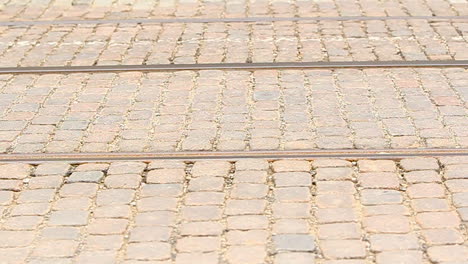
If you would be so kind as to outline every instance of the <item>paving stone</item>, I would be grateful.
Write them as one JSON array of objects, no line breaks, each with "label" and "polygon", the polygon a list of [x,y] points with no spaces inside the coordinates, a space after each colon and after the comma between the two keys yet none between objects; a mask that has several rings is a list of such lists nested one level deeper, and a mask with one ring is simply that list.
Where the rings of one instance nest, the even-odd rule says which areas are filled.
[{"label": "paving stone", "polygon": [[400,263],[404,264],[408,263],[423,263],[423,255],[422,251],[418,251],[412,250],[410,251],[394,251],[384,252],[377,254],[376,261],[376,262],[380,264],[380,263],[384,264],[385,263]]},{"label": "paving stone", "polygon": [[[306,186],[307,187],[312,185],[312,177],[309,173],[303,172],[280,172],[282,173],[277,173],[273,174],[273,178],[275,179],[275,185],[278,187]],[[265,177],[266,179],[266,174]]]},{"label": "paving stone", "polygon": [[106,236],[98,235],[91,235],[86,238],[86,244],[85,249],[88,250],[92,251],[109,250],[117,250],[121,248],[124,242],[124,238],[122,236],[118,235],[104,235]]},{"label": "paving stone", "polygon": [[455,262],[466,261],[468,258],[468,249],[463,245],[446,245],[442,246],[436,246],[430,247],[426,250],[430,260],[436,262]]},{"label": "paving stone", "polygon": [[413,234],[372,234],[369,239],[372,252],[373,251],[379,252],[384,251],[391,251],[396,250],[400,251],[405,250],[419,249],[420,247],[418,241],[418,237]]},{"label": "paving stone", "polygon": [[255,214],[262,214],[265,210],[267,205],[266,201],[262,199],[258,200],[235,200],[231,199],[227,201],[225,210],[225,214],[230,215],[234,215]]},{"label": "paving stone", "polygon": [[31,171],[31,166],[27,164],[24,164],[12,163],[10,164],[0,164],[0,179],[23,179],[29,176]]},{"label": "paving stone", "polygon": [[232,230],[226,233],[227,244],[230,245],[265,245],[267,244],[268,236],[268,232],[265,230],[252,230],[244,231]]},{"label": "paving stone", "polygon": [[393,190],[363,190],[361,193],[361,201],[363,205],[371,205],[392,204],[399,204],[403,202],[403,198],[401,193],[397,191]]},{"label": "paving stone", "polygon": [[60,196],[65,197],[79,196],[92,197],[96,195],[98,189],[98,185],[94,183],[75,183],[71,184],[64,184],[62,187],[59,192]]},{"label": "paving stone", "polygon": [[78,246],[78,242],[69,240],[57,240],[53,241],[45,241],[38,244],[34,250],[32,254],[39,257],[70,257],[74,255],[76,250]]},{"label": "paving stone", "polygon": [[96,200],[96,203],[98,206],[111,205],[129,204],[133,199],[135,195],[135,191],[134,190],[126,189],[108,189],[106,190],[102,190],[98,192]]},{"label": "paving stone", "polygon": [[308,203],[274,203],[272,206],[273,214],[275,218],[280,218],[278,219],[287,218],[306,218],[310,217],[311,205]]},{"label": "paving stone", "polygon": [[321,239],[358,239],[362,236],[360,225],[353,223],[336,223],[332,224],[318,225],[318,237]]},{"label": "paving stone", "polygon": [[67,178],[67,182],[70,183],[86,182],[95,183],[99,183],[104,177],[104,173],[100,171],[85,171],[83,172],[76,172],[72,173],[70,177]]},{"label": "paving stone", "polygon": [[55,226],[81,226],[86,225],[88,221],[88,217],[89,213],[87,211],[75,210],[64,210],[62,211],[55,211],[51,213],[49,221],[49,224]]},{"label": "paving stone", "polygon": [[183,191],[183,185],[181,184],[146,184],[141,187],[141,190],[140,195],[143,197],[151,197],[155,196],[168,197],[179,197],[182,195]]},{"label": "paving stone", "polygon": [[175,264],[187,264],[195,262],[198,263],[214,264],[218,263],[219,255],[216,253],[213,252],[209,253],[181,253],[176,256]]},{"label": "paving stone", "polygon": [[14,193],[11,191],[0,191],[0,205],[6,205],[10,204],[13,200],[14,196]]},{"label": "paving stone", "polygon": [[128,205],[110,205],[108,206],[104,206],[95,208],[93,214],[94,217],[99,218],[123,218],[127,219],[131,217],[132,215],[132,211],[130,206]]},{"label": "paving stone", "polygon": [[1,190],[10,191],[20,191],[23,185],[23,182],[20,180],[0,180],[0,192]]},{"label": "paving stone", "polygon": [[35,232],[31,231],[0,231],[0,248],[11,247],[25,247],[31,245],[35,237]]},{"label": "paving stone", "polygon": [[292,262],[299,264],[313,264],[315,259],[314,254],[310,253],[294,252],[283,252],[285,253],[280,253],[275,256],[274,264],[284,264]]},{"label": "paving stone", "polygon": [[18,198],[18,202],[23,203],[27,203],[46,202],[51,202],[53,199],[55,195],[55,190],[51,189],[38,189],[36,190],[25,190],[20,194]]},{"label": "paving stone", "polygon": [[298,160],[279,160],[281,161],[277,161],[273,162],[273,170],[276,172],[292,172],[299,171],[305,172],[309,171],[311,166],[310,165],[308,161]]},{"label": "paving stone", "polygon": [[38,165],[34,171],[35,176],[45,176],[58,175],[63,176],[67,174],[71,167],[69,163],[63,162],[52,162],[48,163],[43,163]]},{"label": "paving stone", "polygon": [[320,247],[325,258],[332,259],[360,258],[365,257],[366,253],[365,246],[364,242],[357,240],[325,240],[320,242]]},{"label": "paving stone", "polygon": [[263,215],[247,215],[245,216],[231,216],[227,218],[227,226],[228,230],[241,230],[262,229],[266,229],[268,225],[268,219]]},{"label": "paving stone", "polygon": [[304,234],[309,233],[309,226],[306,220],[302,219],[290,219],[286,218],[288,219],[280,219],[276,220],[274,225],[273,226],[273,232],[277,234]]},{"label": "paving stone", "polygon": [[415,199],[411,201],[412,206],[415,211],[417,212],[448,211],[450,210],[450,206],[447,200],[446,199],[430,198],[427,198],[423,199]]},{"label": "paving stone", "polygon": [[125,231],[128,225],[128,221],[123,219],[107,219],[101,218],[103,219],[96,219],[89,224],[88,227],[88,231],[90,234],[101,235],[119,234],[123,234]]},{"label": "paving stone", "polygon": [[365,216],[380,215],[410,215],[410,211],[409,210],[406,206],[398,204],[391,204],[387,205],[381,205],[365,206],[363,209],[363,213]]},{"label": "paving stone", "polygon": [[30,216],[38,215],[36,216],[46,215],[49,211],[51,207],[52,206],[48,203],[28,203],[24,204],[16,204],[10,212],[11,217],[12,216],[25,216],[32,215]]},{"label": "paving stone", "polygon": [[200,178],[195,178],[191,179],[188,189],[190,191],[222,191],[224,188],[224,179],[220,177],[198,177]]},{"label": "paving stone", "polygon": [[359,161],[358,162],[358,167],[360,172],[392,172],[396,170],[396,163],[390,160],[361,160]]},{"label": "paving stone", "polygon": [[399,189],[400,184],[399,181],[398,175],[395,173],[381,172],[377,172],[379,173],[359,173],[358,177],[360,186],[364,188],[368,188],[373,189],[371,188],[384,189]]},{"label": "paving stone", "polygon": [[193,221],[217,220],[221,219],[221,216],[222,210],[220,207],[216,206],[189,206],[185,207],[181,210],[182,218],[186,220]]},{"label": "paving stone", "polygon": [[236,183],[266,183],[268,175],[267,171],[249,170],[251,171],[236,171],[233,176],[233,182]]},{"label": "paving stone", "polygon": [[352,194],[356,193],[356,190],[353,183],[350,181],[320,181],[316,183],[317,191],[319,193],[341,193]]},{"label": "paving stone", "polygon": [[193,222],[183,223],[180,227],[180,231],[181,235],[200,236],[214,236],[221,235],[223,231],[223,226],[218,222],[212,221],[208,221],[206,222]]},{"label": "paving stone", "polygon": [[33,189],[46,189],[59,188],[62,184],[64,180],[65,179],[61,176],[43,176],[39,177],[32,177],[28,183],[28,188]]},{"label": "paving stone", "polygon": [[107,171],[109,175],[120,174],[141,174],[146,167],[147,166],[145,163],[141,162],[115,162],[111,163]]},{"label": "paving stone", "polygon": [[185,173],[184,169],[156,169],[158,170],[153,170],[149,171],[146,177],[146,183],[166,184],[167,183],[181,183],[183,182],[185,177]]},{"label": "paving stone", "polygon": [[416,219],[419,224],[424,228],[447,228],[454,227],[454,228],[460,225],[460,220],[457,214],[453,212],[424,212],[426,213],[421,213],[416,216]]},{"label": "paving stone", "polygon": [[[142,212],[149,211],[160,211],[171,210],[175,210],[177,205],[177,199],[173,198],[163,197],[146,197],[148,198],[143,198],[138,201],[137,203],[137,207],[138,211]],[[127,202],[129,203],[131,200]]]},{"label": "paving stone", "polygon": [[140,227],[136,226],[138,227],[133,228],[130,233],[130,241],[135,242],[161,241],[168,241],[170,237],[172,229],[167,227]]},{"label": "paving stone", "polygon": [[221,241],[219,237],[212,237],[206,236],[208,237],[184,237],[178,240],[177,244],[176,245],[176,249],[180,252],[205,252],[216,251],[221,249]]},{"label": "paving stone", "polygon": [[468,180],[464,180],[460,179],[461,180],[451,180],[445,181],[445,184],[448,190],[451,192],[457,193],[458,192],[464,192],[467,190],[468,186]]},{"label": "paving stone", "polygon": [[194,165],[191,172],[193,177],[209,177],[207,176],[221,177],[226,176],[229,172],[231,168],[231,164],[229,162],[221,161],[199,161],[194,163]]},{"label": "paving stone", "polygon": [[436,171],[430,170],[431,171],[424,170],[420,170],[422,171],[413,171],[404,173],[405,180],[409,183],[423,183],[440,182],[442,181],[441,177]]},{"label": "paving stone", "polygon": [[265,247],[261,246],[231,246],[226,253],[226,259],[231,263],[260,263],[264,262],[265,258],[266,258],[267,254]]},{"label": "paving stone", "polygon": [[423,230],[422,233],[427,243],[431,245],[435,245],[456,244],[461,243],[463,242],[463,238],[461,234],[458,230],[452,229],[445,228],[441,229],[433,229]]},{"label": "paving stone", "polygon": [[135,217],[135,224],[138,226],[174,226],[176,221],[175,214],[174,212],[166,211],[155,211],[153,212],[148,212],[138,213]]},{"label": "paving stone", "polygon": [[358,220],[356,211],[352,208],[318,208],[316,212],[315,213],[318,223],[328,223],[349,222],[353,222]]},{"label": "paving stone", "polygon": [[124,174],[122,175],[111,175],[106,177],[104,181],[104,184],[109,188],[115,188],[134,189],[138,188],[141,183],[142,179],[140,175],[136,174]]},{"label": "paving stone", "polygon": [[128,245],[126,253],[126,257],[129,259],[142,260],[160,260],[169,259],[171,256],[171,248],[169,243],[159,242],[146,242],[144,243],[132,243]]},{"label": "paving stone", "polygon": [[65,227],[59,226],[61,227],[46,227],[42,230],[41,237],[46,240],[48,239],[53,240],[76,240],[79,238],[80,234],[80,227]]},{"label": "paving stone", "polygon": [[312,236],[301,234],[283,234],[281,235],[275,235],[273,238],[273,243],[276,251],[292,251],[307,252],[311,252],[315,250],[315,244],[314,239]]},{"label": "paving stone", "polygon": [[406,171],[425,170],[435,170],[439,169],[438,161],[434,158],[423,158],[417,157],[419,158],[404,159],[400,161],[400,164],[402,168]]},{"label": "paving stone", "polygon": [[320,181],[321,180],[325,181],[326,180],[351,180],[353,176],[353,171],[351,168],[345,167],[341,167],[339,168],[320,168],[316,169],[316,179]]},{"label": "paving stone", "polygon": [[410,198],[420,198],[439,197],[444,197],[445,193],[445,191],[442,185],[441,184],[431,183],[419,183],[421,184],[416,184],[412,185],[407,188],[407,193]]},{"label": "paving stone", "polygon": [[185,204],[188,205],[220,205],[224,203],[225,195],[224,193],[220,192],[190,192],[186,194],[185,200]]},{"label": "paving stone", "polygon": [[377,216],[372,216],[364,218],[363,223],[364,228],[369,232],[382,233],[406,233],[410,232],[410,223],[408,218],[404,216],[392,215],[375,215]]}]

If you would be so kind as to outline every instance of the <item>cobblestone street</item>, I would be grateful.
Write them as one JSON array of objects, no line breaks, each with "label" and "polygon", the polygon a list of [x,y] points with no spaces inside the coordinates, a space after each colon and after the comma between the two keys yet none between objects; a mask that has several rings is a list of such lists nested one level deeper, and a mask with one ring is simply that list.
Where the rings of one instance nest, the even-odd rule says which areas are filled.
[{"label": "cobblestone street", "polygon": [[113,263],[120,261],[135,263],[139,260],[148,260],[140,263],[207,263],[278,263],[368,263],[373,260],[379,263],[467,263],[468,248],[462,244],[468,239],[463,221],[468,221],[468,158],[413,158],[398,161],[386,160],[364,160],[352,161],[323,159],[313,160],[278,160],[248,159],[228,161],[207,161],[183,162],[177,161],[86,163],[80,164],[58,163],[45,163],[35,166],[24,164],[0,164],[0,202],[4,217],[0,221],[0,263]]},{"label": "cobblestone street", "polygon": [[[468,0],[0,0],[0,264],[468,264]],[[173,69],[156,68],[169,64]],[[248,67],[261,64],[264,68]]]},{"label": "cobblestone street", "polygon": [[40,152],[74,152],[214,150],[334,149],[347,148],[413,148],[468,147],[468,119],[466,106],[468,98],[468,74],[464,68],[445,69],[292,70],[272,71],[188,71],[168,73],[146,73],[43,75],[3,75],[0,90],[0,151],[17,153]]},{"label": "cobblestone street", "polygon": [[434,60],[468,59],[467,49],[468,21],[387,20],[388,21],[353,21],[293,22],[285,21],[269,23],[228,23],[164,24],[80,25],[0,27],[0,37],[4,41],[0,46],[0,66],[18,66],[107,65],[130,64],[249,62],[319,61]]}]

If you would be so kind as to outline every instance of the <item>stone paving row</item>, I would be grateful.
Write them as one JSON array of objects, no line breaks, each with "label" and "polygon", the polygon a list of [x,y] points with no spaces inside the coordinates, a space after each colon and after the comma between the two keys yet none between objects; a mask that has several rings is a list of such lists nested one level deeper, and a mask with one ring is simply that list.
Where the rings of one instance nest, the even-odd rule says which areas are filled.
[{"label": "stone paving row", "polygon": [[27,0],[23,1],[1,0],[0,20],[18,20],[99,19],[150,18],[197,17],[222,17],[273,16],[283,17],[304,16],[418,16],[439,16],[468,15],[468,6],[466,0],[369,0],[348,1],[344,0],[323,0],[319,1],[297,0],[211,0],[207,1],[195,0],[120,0],[116,1],[108,0]]},{"label": "stone paving row", "polygon": [[187,150],[274,150],[278,149],[407,148],[468,147],[468,118],[466,104],[468,97],[466,69],[449,68],[445,69],[286,70],[276,71],[192,71],[143,73],[139,72],[98,74],[40,75],[2,75],[0,93],[0,151],[17,153],[36,152],[174,151]]},{"label": "stone paving row", "polygon": [[437,60],[468,59],[467,49],[468,21],[453,21],[431,22],[423,20],[397,20],[377,21],[347,21],[248,23],[162,24],[127,24],[121,25],[111,24],[93,25],[0,27],[0,66],[62,66],[69,65],[78,66],[132,64],[186,63],[257,62],[314,61],[360,61],[391,60]]},{"label": "stone paving row", "polygon": [[[358,1],[351,3],[344,1],[321,1],[317,3],[311,3],[306,1],[185,1],[135,1],[115,1],[112,5],[107,1],[75,1],[70,1],[72,5],[67,5],[61,0],[58,9],[67,10],[60,18],[68,16],[86,18],[117,18],[128,17],[129,13],[133,17],[193,17],[214,16],[219,17],[258,16],[272,15],[277,16],[318,14],[323,15],[398,15],[416,15],[425,14],[448,15],[461,15],[466,13],[466,7],[463,0],[453,1],[416,1],[408,6],[403,6],[405,1],[390,1],[371,3],[367,1]],[[57,18],[57,11],[54,15],[54,5],[50,6],[41,13],[31,8],[33,13],[40,14],[40,18]],[[15,18],[20,19],[28,13],[26,8],[15,14]],[[88,4],[92,3],[88,9],[83,10],[83,6]],[[78,8],[73,4],[78,4]]]},{"label": "stone paving row", "polygon": [[281,160],[268,161],[260,159],[225,161],[198,161],[192,162],[170,161],[94,163],[75,164],[61,163],[46,163],[35,165],[13,163],[0,165],[0,263],[178,263],[237,263],[354,264],[375,263],[379,264],[396,263],[468,263],[466,223],[468,219],[468,159],[457,157],[438,158],[410,158],[396,162],[391,160]]}]

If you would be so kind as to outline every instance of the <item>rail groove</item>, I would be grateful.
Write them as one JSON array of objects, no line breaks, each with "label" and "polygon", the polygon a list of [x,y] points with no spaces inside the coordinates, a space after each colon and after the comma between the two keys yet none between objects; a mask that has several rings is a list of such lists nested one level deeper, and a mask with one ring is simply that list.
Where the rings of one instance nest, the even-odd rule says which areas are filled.
[{"label": "rail groove", "polygon": [[161,64],[139,65],[116,65],[94,66],[54,66],[32,67],[0,67],[0,74],[44,74],[57,73],[108,72],[145,71],[171,71],[194,70],[246,70],[279,69],[316,69],[339,68],[410,68],[419,67],[423,68],[432,67],[468,67],[468,60],[441,60],[439,61],[359,61],[327,62],[284,62],[262,63],[214,63],[192,64]]},{"label": "rail groove", "polygon": [[357,21],[380,20],[426,20],[430,21],[447,20],[468,20],[468,16],[337,16],[335,17],[253,17],[231,18],[173,18],[151,19],[139,18],[141,19],[113,19],[91,20],[63,20],[11,21],[0,21],[0,26],[23,26],[46,25],[58,25],[81,24],[134,24],[157,23],[234,23],[257,22],[293,21]]},{"label": "rail groove", "polygon": [[143,152],[127,153],[52,153],[30,154],[0,154],[0,162],[12,162],[39,163],[55,161],[63,161],[79,163],[82,162],[89,162],[124,161],[122,160],[135,161],[168,160],[182,160],[219,159],[230,160],[254,158],[271,159],[282,159],[301,158],[305,159],[328,158],[355,159],[359,158],[368,159],[398,159],[410,157],[420,157],[429,156],[433,157],[450,156],[468,156],[468,149],[383,149],[377,150],[349,149],[339,149],[335,150],[300,150],[278,151],[233,151],[229,152],[207,151],[173,152],[141,153]]}]

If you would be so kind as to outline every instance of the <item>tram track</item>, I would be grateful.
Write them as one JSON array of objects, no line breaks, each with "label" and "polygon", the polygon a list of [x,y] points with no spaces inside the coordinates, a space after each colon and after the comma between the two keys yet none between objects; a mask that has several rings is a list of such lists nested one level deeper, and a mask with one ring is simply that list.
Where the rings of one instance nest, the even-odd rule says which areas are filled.
[{"label": "tram track", "polygon": [[173,71],[196,70],[260,70],[283,69],[308,69],[353,68],[420,68],[443,67],[468,67],[468,60],[443,60],[435,61],[352,61],[330,62],[284,62],[262,63],[217,63],[173,64],[125,65],[85,66],[52,66],[30,67],[0,67],[0,74],[45,74],[68,73],[84,73],[118,72],[141,71],[145,72],[156,71]]},{"label": "tram track", "polygon": [[0,21],[0,26],[25,26],[48,25],[62,25],[85,24],[157,24],[180,23],[244,23],[267,22],[274,22],[289,21],[294,22],[305,21],[358,21],[381,20],[425,20],[429,21],[452,20],[468,20],[468,16],[337,16],[333,17],[253,17],[231,18],[172,18],[150,19],[145,18],[131,19],[112,19],[90,20],[54,20],[18,21]]},{"label": "tram track", "polygon": [[329,158],[354,159],[398,159],[412,157],[427,157],[456,156],[468,156],[468,149],[458,149],[377,149],[373,150],[365,149],[347,149],[325,150],[285,150],[277,151],[273,150],[269,151],[202,151],[158,152],[132,152],[90,153],[40,153],[0,154],[0,162],[8,163],[13,162],[37,163],[59,161],[76,162],[74,163],[87,162],[126,161],[176,160],[212,160],[221,159],[225,160],[236,159],[251,159],[255,158],[266,159],[293,159],[297,158],[306,159]]}]

